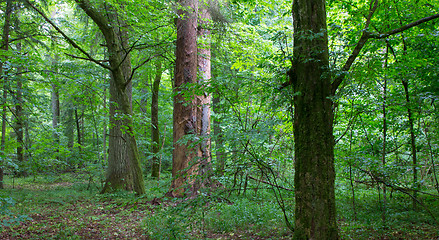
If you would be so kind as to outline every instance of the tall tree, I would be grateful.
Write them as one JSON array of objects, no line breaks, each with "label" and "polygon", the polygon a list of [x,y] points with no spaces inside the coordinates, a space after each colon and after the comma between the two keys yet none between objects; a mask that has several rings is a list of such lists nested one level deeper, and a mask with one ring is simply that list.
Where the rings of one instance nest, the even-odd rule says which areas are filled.
[{"label": "tall tree", "polygon": [[[85,12],[97,25],[105,38],[110,64],[108,68],[111,72],[110,91],[110,126],[109,151],[108,160],[109,164],[104,192],[123,188],[133,190],[138,194],[145,193],[144,183],[136,141],[133,128],[132,97],[131,98],[132,86],[131,81],[132,77],[131,62],[128,47],[128,42],[127,31],[124,26],[114,24],[116,23],[123,24],[123,21],[117,21],[117,13],[113,12],[114,10],[107,8],[107,14],[103,13],[90,4],[88,0],[75,0],[78,4]],[[107,16],[111,16],[116,19],[108,19]]]},{"label": "tall tree", "polygon": [[[2,126],[1,135],[2,133],[1,139],[0,154],[3,155],[5,150],[6,130],[6,115],[7,111],[6,104],[7,96],[6,75],[3,75],[3,61],[0,61],[0,77],[2,85],[3,90],[2,99]],[[6,10],[4,11],[5,17],[1,45],[1,49],[8,52],[9,42],[10,20],[12,10],[12,0],[7,0]],[[3,182],[4,170],[4,164],[2,160],[0,167],[0,189],[4,188]]]},{"label": "tall tree", "polygon": [[201,177],[197,188],[201,187],[208,179],[205,179],[211,169],[211,140],[210,136],[211,126],[211,95],[208,90],[209,82],[211,78],[211,39],[210,35],[211,17],[208,8],[209,1],[199,0],[199,8],[198,41],[197,47],[198,51],[197,57],[198,73],[198,84],[203,93],[196,96],[197,112],[196,118],[197,120],[197,134],[200,139],[199,148],[197,151],[198,173]]},{"label": "tall tree", "polygon": [[118,25],[124,21],[118,22],[116,18],[117,14],[111,6],[107,8],[97,8],[91,4],[88,0],[74,0],[78,5],[93,21],[97,25],[105,39],[105,44],[109,65],[95,59],[70,38],[37,8],[27,0],[25,2],[36,11],[64,37],[70,45],[77,49],[85,56],[84,58],[110,71],[111,78],[110,83],[110,97],[113,101],[114,113],[111,117],[116,123],[112,128],[117,128],[115,134],[109,139],[117,140],[122,146],[118,144],[110,145],[108,149],[115,148],[113,154],[109,153],[109,164],[106,183],[102,192],[105,192],[120,189],[127,189],[132,190],[138,194],[145,194],[145,189],[143,175],[141,168],[137,145],[133,127],[133,116],[131,100],[131,83],[132,75],[127,38],[126,32],[124,26]]},{"label": "tall tree", "polygon": [[[174,84],[174,91],[173,130],[173,142],[174,146],[173,155],[171,191],[168,193],[172,196],[183,196],[184,192],[183,185],[186,183],[193,183],[194,163],[192,160],[196,159],[196,154],[191,142],[197,132],[196,107],[196,102],[193,96],[190,92],[197,81],[197,30],[198,0],[178,0],[179,6],[177,11],[178,17],[176,23],[177,30],[176,53]],[[189,94],[189,97],[185,97]]]},{"label": "tall tree", "polygon": [[[56,84],[56,80],[57,79],[53,79],[53,83],[51,83],[52,90],[51,93],[51,98],[52,120],[52,124],[53,132],[54,146],[56,149],[56,153],[60,152],[59,151],[59,134],[58,129],[60,118],[60,103],[59,88],[57,82]],[[56,75],[57,71],[57,67],[58,63],[57,56],[54,56],[52,60],[52,64],[53,70]],[[58,153],[55,158],[59,159]],[[55,78],[55,74],[54,77]]]},{"label": "tall tree", "polygon": [[335,175],[334,166],[334,151],[332,98],[336,92],[360,52],[369,39],[383,39],[439,17],[438,13],[407,24],[398,28],[382,33],[375,33],[370,31],[371,20],[379,5],[377,0],[371,0],[369,11],[360,37],[355,47],[343,66],[341,73],[332,79],[329,67],[327,26],[325,0],[293,0],[294,52],[291,68],[289,72],[290,83],[296,93],[294,99],[294,129],[295,151],[295,197],[296,201],[295,212],[295,239],[338,239],[336,216],[334,186]]},{"label": "tall tree", "polygon": [[331,82],[329,68],[328,39],[326,21],[326,8],[324,0],[294,0],[293,4],[294,44],[294,64],[290,72],[290,76],[294,91],[298,93],[294,98],[294,129],[295,151],[295,197],[296,201],[295,212],[295,239],[338,239],[336,216],[334,185],[335,178],[334,159],[333,118],[331,95]]},{"label": "tall tree", "polygon": [[162,62],[158,59],[155,65],[156,69],[156,72],[152,88],[151,112],[151,125],[152,155],[153,153],[152,160],[152,166],[151,177],[158,179],[160,178],[161,162],[160,157],[158,156],[160,149],[160,140],[159,121],[158,116],[159,118],[159,109],[158,105],[159,101],[159,95],[160,85],[162,73]]}]

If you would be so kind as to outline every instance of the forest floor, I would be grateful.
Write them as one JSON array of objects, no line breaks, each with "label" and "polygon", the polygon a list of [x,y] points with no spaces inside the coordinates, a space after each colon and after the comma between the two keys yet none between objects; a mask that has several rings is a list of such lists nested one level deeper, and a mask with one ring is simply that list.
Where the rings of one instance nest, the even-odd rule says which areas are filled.
[{"label": "forest floor", "polygon": [[[210,197],[180,202],[171,199],[159,198],[167,190],[166,182],[150,182],[148,196],[138,198],[127,192],[112,194],[98,194],[98,186],[71,176],[14,179],[6,179],[6,188],[0,192],[2,201],[0,221],[21,219],[19,223],[2,222],[3,227],[0,231],[0,239],[291,239],[292,233],[285,227],[283,215],[274,202],[267,203],[269,196],[262,193],[259,197],[239,195],[224,202],[216,200]],[[419,211],[415,213],[396,209],[405,203],[399,198],[399,204],[393,205],[389,204],[387,226],[383,227],[380,223],[380,213],[373,204],[366,204],[359,198],[357,208],[357,221],[353,220],[349,199],[338,201],[340,235],[342,239],[439,239],[439,227],[427,212]],[[438,199],[426,199],[436,206],[431,212],[438,217],[437,207]]]}]

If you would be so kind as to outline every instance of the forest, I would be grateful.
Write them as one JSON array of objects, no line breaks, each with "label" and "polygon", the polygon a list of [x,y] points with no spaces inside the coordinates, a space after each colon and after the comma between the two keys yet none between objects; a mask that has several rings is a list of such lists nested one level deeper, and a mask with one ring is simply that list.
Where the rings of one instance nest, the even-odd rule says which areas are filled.
[{"label": "forest", "polygon": [[439,239],[439,0],[57,0],[0,0],[0,109],[1,119],[0,166],[0,239],[370,239]]}]

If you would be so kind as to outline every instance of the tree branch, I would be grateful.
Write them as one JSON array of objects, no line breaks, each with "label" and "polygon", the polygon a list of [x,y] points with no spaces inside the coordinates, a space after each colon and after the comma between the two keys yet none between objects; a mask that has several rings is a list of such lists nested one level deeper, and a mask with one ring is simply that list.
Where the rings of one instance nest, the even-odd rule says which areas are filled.
[{"label": "tree branch", "polygon": [[336,78],[332,84],[332,94],[334,95],[340,84],[341,84],[356,58],[357,58],[361,50],[369,38],[369,33],[367,30],[369,27],[373,15],[378,7],[378,0],[375,0],[372,6],[372,4],[371,4],[368,17],[367,17],[364,29],[358,43],[357,44],[352,53],[349,57],[342,69],[342,71],[338,77],[336,77]]},{"label": "tree branch", "polygon": [[365,27],[359,40],[351,55],[349,57],[341,70],[341,72],[335,79],[332,84],[332,94],[336,94],[335,93],[338,88],[343,81],[347,73],[350,69],[355,60],[358,56],[360,52],[369,39],[381,39],[386,38],[392,35],[399,33],[416,26],[434,19],[439,18],[439,14],[437,14],[427,17],[418,20],[396,29],[394,29],[385,33],[379,34],[381,33],[373,33],[368,30],[372,17],[378,6],[378,0],[375,0],[373,5],[370,9],[369,14],[366,20]]},{"label": "tree branch", "polygon": [[134,67],[131,73],[130,77],[126,83],[125,82],[125,87],[131,82],[133,77],[136,70],[145,64],[150,61],[154,58],[158,56],[160,56],[160,54],[156,54],[152,56],[151,56],[140,64],[138,66]]},{"label": "tree branch", "polygon": [[411,28],[434,19],[439,18],[439,14],[436,14],[431,16],[423,18],[408,24],[399,28],[395,29],[392,30],[382,34],[373,34],[375,33],[370,34],[370,38],[377,39],[382,39],[390,36],[404,31]]},{"label": "tree branch", "polygon": [[27,4],[39,14],[53,27],[54,27],[57,32],[60,33],[69,44],[80,51],[82,53],[91,61],[99,65],[104,68],[111,70],[110,66],[103,64],[96,60],[92,57],[69,37],[58,27],[41,11],[37,8],[28,0],[24,0]]}]

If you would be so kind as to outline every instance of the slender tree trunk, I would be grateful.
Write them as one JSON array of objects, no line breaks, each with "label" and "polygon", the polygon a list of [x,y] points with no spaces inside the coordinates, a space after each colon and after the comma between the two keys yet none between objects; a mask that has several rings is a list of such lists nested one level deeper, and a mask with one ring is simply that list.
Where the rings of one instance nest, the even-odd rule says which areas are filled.
[{"label": "slender tree trunk", "polygon": [[174,142],[172,176],[173,178],[169,195],[177,197],[183,196],[184,192],[183,185],[187,183],[193,184],[194,163],[193,160],[196,155],[196,149],[190,148],[191,140],[196,132],[197,123],[196,116],[196,103],[194,98],[186,99],[184,93],[191,90],[189,86],[197,82],[197,22],[198,0],[178,0],[180,6],[177,11],[179,17],[177,19],[177,33],[174,92],[175,94],[174,100],[173,123],[173,141]]},{"label": "slender tree trunk", "polygon": [[[354,214],[354,220],[357,221],[357,215],[355,199],[355,192],[354,183],[353,177],[352,170],[353,158],[349,159],[349,175],[351,188],[352,196],[352,203]],[[352,151],[353,132],[354,124],[352,124],[352,126],[350,128],[349,152],[352,157],[354,155]],[[351,110],[353,113],[354,109],[354,101],[352,101],[352,108]]]},{"label": "slender tree trunk", "polygon": [[[219,177],[224,175],[226,157],[225,159],[224,147],[223,132],[221,126],[221,122],[219,118],[215,117],[213,121],[213,127],[215,137],[216,159],[216,173]],[[213,103],[213,109],[215,113],[217,117],[221,111],[219,105],[220,101],[220,97],[219,95],[214,93],[214,96],[212,101]]]},{"label": "slender tree trunk", "polygon": [[65,126],[66,126],[65,130],[65,134],[67,137],[67,146],[70,151],[73,152],[74,140],[75,123],[74,116],[74,112],[75,112],[73,103],[69,102],[68,102],[66,108],[65,106],[66,113],[67,117],[66,115]]},{"label": "slender tree trunk", "polygon": [[153,84],[152,90],[151,113],[151,129],[152,151],[153,156],[152,161],[152,168],[151,177],[152,177],[158,180],[160,178],[161,162],[160,157],[158,156],[160,149],[160,137],[159,124],[158,115],[159,111],[158,106],[158,100],[159,96],[160,84],[162,73],[162,64],[159,59],[156,64],[156,73]]},{"label": "slender tree trunk", "polygon": [[416,145],[416,140],[414,128],[414,123],[411,104],[409,91],[408,80],[403,78],[402,82],[404,89],[406,101],[408,118],[409,122],[410,138],[410,144],[412,156],[413,174],[414,193],[413,194],[414,198],[412,203],[413,207],[413,209],[417,210],[417,204],[416,200],[417,196],[417,192],[420,188],[418,180],[417,154]]},{"label": "slender tree trunk", "polygon": [[[7,84],[6,75],[7,74],[3,75],[3,63],[4,62],[0,61],[0,77],[3,77],[1,82],[3,86],[2,111],[2,127],[0,149],[1,150],[0,155],[4,155],[6,138],[6,116],[7,110],[6,106],[7,100]],[[4,22],[2,38],[1,44],[4,51],[8,51],[9,41],[10,18],[12,11],[12,0],[6,0],[7,3],[5,12],[4,13],[5,18]],[[3,171],[4,166],[3,159],[0,164],[0,189],[4,188],[3,180],[4,170]]]},{"label": "slender tree trunk", "polygon": [[[416,140],[414,128],[414,121],[412,111],[412,107],[410,99],[409,88],[409,83],[407,79],[403,78],[402,83],[404,90],[406,102],[407,111],[409,123],[410,135],[410,144],[412,156],[413,179],[414,190],[412,202],[413,209],[416,210],[417,208],[417,191],[419,190],[420,186],[418,179],[417,155]],[[407,55],[407,46],[405,41],[404,34],[401,34],[403,45],[403,55]]]},{"label": "slender tree trunk", "polygon": [[[24,124],[23,101],[23,87],[21,75],[22,68],[18,66],[17,71],[18,73],[16,79],[17,88],[15,96],[16,97],[15,110],[15,129],[17,144],[18,144],[16,149],[17,153],[17,160],[19,164],[23,165],[24,161],[24,132],[23,128]],[[18,52],[21,52],[21,42],[19,41],[16,45]],[[23,168],[20,171],[20,173],[26,175]]]},{"label": "slender tree trunk", "polygon": [[[57,84],[55,79],[52,81],[54,81],[51,85],[52,88],[51,97],[52,121],[53,134],[55,153],[56,151],[56,159],[60,160],[59,159],[59,144],[60,142],[59,137],[58,128],[60,117],[60,107],[59,92],[59,88]],[[55,56],[52,60],[52,66],[55,72],[57,72],[57,60],[58,56]]]},{"label": "slender tree trunk", "polygon": [[298,93],[294,98],[294,128],[295,150],[295,198],[296,202],[295,209],[295,226],[294,239],[316,239],[329,240],[338,239],[338,232],[336,218],[335,195],[334,184],[335,180],[334,159],[333,116],[331,96],[331,82],[329,70],[328,38],[327,34],[325,0],[293,0],[294,44],[294,64],[289,72],[294,91]]},{"label": "slender tree trunk", "polygon": [[[387,142],[387,92],[387,74],[385,74],[384,77],[384,81],[382,85],[383,89],[382,95],[383,97],[382,109],[383,129],[383,134],[382,155],[382,162],[383,168],[385,168],[386,162],[386,156],[387,152],[386,148]],[[386,217],[387,199],[386,188],[385,184],[382,184],[383,196],[382,220],[385,225],[386,222]],[[383,70],[386,71],[388,64],[388,49],[389,51],[388,44],[386,46],[383,66]]]},{"label": "slender tree trunk", "polygon": [[[103,133],[102,137],[103,145],[103,156],[102,163],[106,163],[107,161],[107,122],[104,120],[103,125]],[[107,108],[107,90],[108,89],[104,88],[103,93],[104,93],[103,102],[103,108],[105,112]],[[106,113],[104,117],[105,120],[106,116]]]},{"label": "slender tree trunk", "polygon": [[78,111],[77,108],[74,109],[75,119],[77,134],[77,140],[79,151],[81,151],[82,147],[81,135],[80,120],[78,115]]}]

